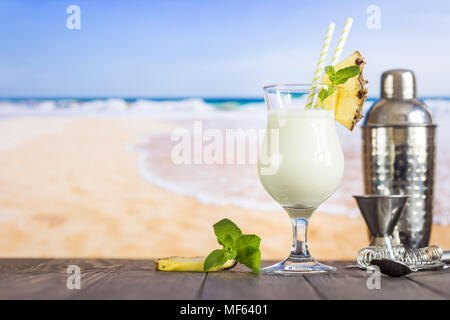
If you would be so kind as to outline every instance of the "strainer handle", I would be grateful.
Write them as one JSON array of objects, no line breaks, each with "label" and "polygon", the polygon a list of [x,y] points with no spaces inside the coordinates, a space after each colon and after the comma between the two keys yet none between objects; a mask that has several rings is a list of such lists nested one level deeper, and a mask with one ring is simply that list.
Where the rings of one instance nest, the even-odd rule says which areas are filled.
[{"label": "strainer handle", "polygon": [[445,250],[447,251],[443,251],[442,256],[442,257],[441,261],[445,263],[450,264],[450,250]]}]

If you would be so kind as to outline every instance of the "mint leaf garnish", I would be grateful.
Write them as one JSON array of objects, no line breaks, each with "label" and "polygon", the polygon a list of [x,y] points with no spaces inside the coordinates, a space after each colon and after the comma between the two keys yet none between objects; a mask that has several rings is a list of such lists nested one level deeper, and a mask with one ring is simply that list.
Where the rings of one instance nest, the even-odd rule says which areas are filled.
[{"label": "mint leaf garnish", "polygon": [[238,255],[240,251],[245,249],[246,247],[255,249],[259,249],[260,244],[261,240],[259,236],[251,234],[245,234],[247,235],[243,235],[238,239],[237,244]]},{"label": "mint leaf garnish", "polygon": [[243,264],[250,268],[252,272],[256,274],[259,273],[260,265],[260,254],[261,254],[259,249],[256,249],[247,247],[244,252],[237,256],[236,259],[238,262]]},{"label": "mint leaf garnish", "polygon": [[224,242],[227,235],[229,235],[235,242],[242,234],[242,233],[238,226],[230,220],[228,219],[222,219],[222,220],[213,225],[214,231],[216,236],[219,243],[219,244],[224,245]]},{"label": "mint leaf garnish", "polygon": [[321,89],[318,96],[321,101],[322,108],[324,108],[324,100],[334,93],[334,86],[344,84],[347,80],[356,76],[360,73],[360,67],[356,65],[347,67],[339,70],[336,72],[333,66],[325,66],[325,72],[328,76],[330,80],[331,84],[327,89]]},{"label": "mint leaf garnish", "polygon": [[356,65],[352,66],[351,66],[338,70],[336,73],[336,77],[341,81],[345,81],[342,83],[344,83],[349,79],[353,77],[354,77],[360,73],[360,67]]},{"label": "mint leaf garnish", "polygon": [[325,99],[329,96],[334,92],[334,87],[330,87],[327,89],[321,89],[321,91],[319,93],[319,98],[321,101],[323,106],[323,104]]},{"label": "mint leaf garnish", "polygon": [[205,260],[203,268],[204,271],[207,271],[215,267],[221,266],[227,262],[228,260],[233,259],[236,257],[236,252],[235,250],[229,251],[225,249],[216,249],[209,254]]},{"label": "mint leaf garnish", "polygon": [[241,263],[245,265],[251,269],[253,273],[259,273],[260,257],[260,252],[259,248],[261,239],[258,235],[243,235],[238,239],[237,244],[237,253],[236,260]]},{"label": "mint leaf garnish", "polygon": [[227,234],[223,240],[222,243],[223,247],[228,250],[233,249],[236,247],[236,240],[232,239],[234,238],[228,234]]},{"label": "mint leaf garnish", "polygon": [[211,252],[206,259],[204,265],[204,272],[214,267],[223,265],[227,261],[231,259],[235,259],[240,263],[244,264],[251,269],[253,273],[259,273],[260,259],[261,252],[259,248],[261,240],[257,235],[247,234],[242,234],[241,230],[230,219],[223,219],[214,225],[214,231],[218,241],[223,247],[223,249],[218,249]]},{"label": "mint leaf garnish", "polygon": [[329,77],[333,77],[335,74],[335,70],[333,66],[330,65],[325,67],[325,72]]}]

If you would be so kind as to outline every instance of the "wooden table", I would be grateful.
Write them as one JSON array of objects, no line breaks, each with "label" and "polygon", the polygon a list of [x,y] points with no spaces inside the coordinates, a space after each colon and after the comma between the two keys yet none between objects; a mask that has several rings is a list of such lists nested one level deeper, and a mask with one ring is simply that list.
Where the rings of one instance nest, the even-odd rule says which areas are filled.
[{"label": "wooden table", "polygon": [[[401,278],[392,278],[382,275],[380,281],[381,289],[369,290],[366,284],[370,274],[364,271],[344,268],[352,262],[341,261],[326,263],[337,267],[337,273],[329,275],[283,276],[253,275],[244,267],[238,266],[232,270],[209,273],[171,272],[159,272],[154,270],[153,261],[149,260],[86,259],[0,259],[0,299],[180,299],[450,299],[450,269],[437,271],[417,272]],[[66,272],[69,265],[77,265],[81,271],[81,289],[67,289],[67,278],[72,275]],[[272,262],[262,262],[263,267],[268,265]]]}]

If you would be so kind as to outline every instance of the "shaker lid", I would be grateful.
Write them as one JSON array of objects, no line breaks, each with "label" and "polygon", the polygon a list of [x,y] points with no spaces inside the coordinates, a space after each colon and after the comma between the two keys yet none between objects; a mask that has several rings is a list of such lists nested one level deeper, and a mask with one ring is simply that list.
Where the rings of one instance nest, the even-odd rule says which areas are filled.
[{"label": "shaker lid", "polygon": [[381,80],[381,100],[377,101],[369,110],[364,118],[364,122],[363,126],[424,126],[433,125],[433,120],[431,112],[428,109],[420,100],[416,99],[416,87],[414,74],[411,70],[403,69],[386,70],[382,75]]},{"label": "shaker lid", "polygon": [[416,94],[416,89],[415,78],[414,74],[411,70],[403,69],[394,69],[383,72],[381,79],[381,98],[390,99],[411,99],[415,98]]}]

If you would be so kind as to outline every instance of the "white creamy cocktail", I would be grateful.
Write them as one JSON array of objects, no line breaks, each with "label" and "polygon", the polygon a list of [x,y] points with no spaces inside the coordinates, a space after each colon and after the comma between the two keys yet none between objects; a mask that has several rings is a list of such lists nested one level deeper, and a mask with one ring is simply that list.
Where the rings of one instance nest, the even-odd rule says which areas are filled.
[{"label": "white creamy cocktail", "polygon": [[[336,191],[342,179],[344,164],[343,154],[335,127],[334,112],[320,109],[314,110],[294,109],[284,108],[269,110],[268,115],[267,133],[263,142],[259,159],[260,179],[266,190],[280,205],[284,207],[291,218],[301,218],[308,219],[316,207],[322,203]],[[271,172],[263,170],[268,166],[272,168]]]},{"label": "white creamy cocktail", "polygon": [[[268,109],[268,118],[266,135],[260,149],[258,160],[258,171],[261,182],[267,191],[287,212],[292,222],[293,230],[293,241],[290,255],[286,260],[262,270],[265,274],[308,273],[334,272],[335,268],[324,265],[316,261],[310,256],[307,245],[306,236],[308,220],[317,207],[336,191],[343,177],[344,163],[343,152],[337,135],[333,110],[317,107],[305,108],[305,96],[312,85],[273,85],[264,88],[266,102]],[[328,90],[332,86],[322,85],[317,85],[318,90]]]}]

